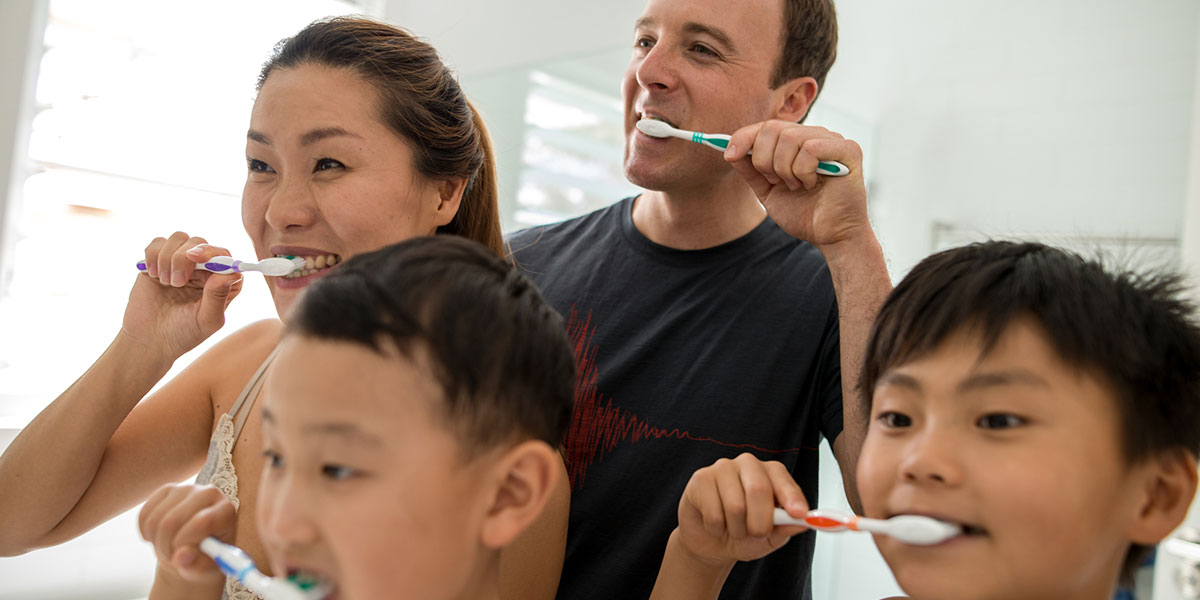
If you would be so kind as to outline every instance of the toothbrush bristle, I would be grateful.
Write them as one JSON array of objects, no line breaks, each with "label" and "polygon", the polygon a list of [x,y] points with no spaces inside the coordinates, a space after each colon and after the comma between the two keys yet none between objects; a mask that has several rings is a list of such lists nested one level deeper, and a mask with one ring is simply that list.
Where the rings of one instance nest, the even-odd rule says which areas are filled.
[{"label": "toothbrush bristle", "polygon": [[654,137],[670,137],[672,127],[665,122],[654,119],[641,119],[636,124],[637,129],[647,135]]}]

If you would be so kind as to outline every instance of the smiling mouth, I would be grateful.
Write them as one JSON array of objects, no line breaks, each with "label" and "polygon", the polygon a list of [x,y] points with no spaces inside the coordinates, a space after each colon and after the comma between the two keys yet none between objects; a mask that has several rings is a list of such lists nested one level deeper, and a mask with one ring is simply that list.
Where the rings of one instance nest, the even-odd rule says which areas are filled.
[{"label": "smiling mouth", "polygon": [[341,262],[340,256],[335,254],[327,254],[323,255],[296,257],[305,259],[305,266],[295,270],[291,273],[285,276],[284,279],[294,279],[309,276],[329,269]]}]

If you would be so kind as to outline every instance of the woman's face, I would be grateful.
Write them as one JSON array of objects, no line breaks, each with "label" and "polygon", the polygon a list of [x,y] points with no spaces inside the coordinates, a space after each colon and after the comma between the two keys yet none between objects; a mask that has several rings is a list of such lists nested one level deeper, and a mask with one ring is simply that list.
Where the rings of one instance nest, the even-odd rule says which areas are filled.
[{"label": "woman's face", "polygon": [[370,251],[411,237],[429,235],[453,218],[459,201],[448,185],[429,181],[414,170],[412,148],[380,120],[379,95],[371,85],[350,70],[307,64],[292,68],[274,69],[263,85],[253,107],[246,149],[248,173],[243,195],[242,219],[259,259],[275,256],[297,256],[309,258],[309,268],[287,278],[266,277],[279,313],[282,317],[303,289],[333,266],[359,253]]}]

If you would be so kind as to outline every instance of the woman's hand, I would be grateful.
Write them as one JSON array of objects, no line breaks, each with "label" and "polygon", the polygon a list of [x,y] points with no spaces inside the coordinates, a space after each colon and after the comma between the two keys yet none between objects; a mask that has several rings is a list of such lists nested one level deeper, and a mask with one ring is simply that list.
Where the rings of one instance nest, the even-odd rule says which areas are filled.
[{"label": "woman's hand", "polygon": [[199,550],[199,542],[210,536],[225,540],[232,540],[236,524],[236,509],[215,487],[186,484],[171,484],[159,488],[146,502],[139,515],[139,527],[142,537],[154,545],[160,572],[165,571],[177,575],[179,579],[193,583],[216,583],[224,580],[224,576],[213,561]]},{"label": "woman's hand", "polygon": [[231,254],[226,249],[208,245],[203,238],[189,236],[181,231],[166,238],[156,238],[147,246],[145,254],[146,271],[139,276],[132,289],[124,318],[121,332],[146,346],[169,356],[174,360],[206,339],[223,325],[225,309],[241,290],[242,274],[220,275],[197,269],[196,265],[214,256]]}]

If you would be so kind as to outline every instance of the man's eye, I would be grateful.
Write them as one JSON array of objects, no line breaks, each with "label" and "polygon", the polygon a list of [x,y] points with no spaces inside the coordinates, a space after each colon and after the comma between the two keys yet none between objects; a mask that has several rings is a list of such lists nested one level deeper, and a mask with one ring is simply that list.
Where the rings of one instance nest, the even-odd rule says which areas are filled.
[{"label": "man's eye", "polygon": [[643,48],[641,49],[649,48],[653,46],[653,42],[650,38],[644,37],[640,37],[635,40],[635,48]]},{"label": "man's eye", "polygon": [[1026,424],[1026,420],[1021,417],[1015,415],[1002,413],[996,413],[994,414],[989,414],[979,418],[977,422],[978,426],[984,429],[1004,429],[1016,427]]},{"label": "man's eye", "polygon": [[322,476],[328,479],[335,480],[344,480],[352,477],[356,475],[356,472],[352,469],[341,465],[331,464],[326,464],[321,467]]},{"label": "man's eye", "polygon": [[313,172],[334,169],[344,168],[343,164],[336,160],[328,158],[322,158],[317,161]]},{"label": "man's eye", "polygon": [[251,172],[270,173],[274,170],[266,163],[260,160],[249,158],[247,160],[248,168]]},{"label": "man's eye", "polygon": [[714,57],[718,56],[715,50],[705,45],[701,44],[697,44],[692,47],[693,51],[697,53]]},{"label": "man's eye", "polygon": [[878,418],[882,425],[889,428],[904,428],[912,425],[912,421],[910,417],[901,413],[893,412],[887,412],[880,415]]}]

